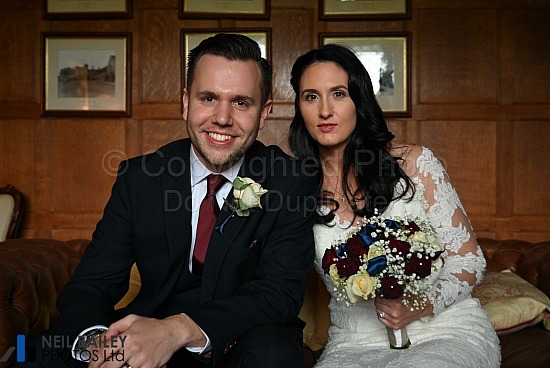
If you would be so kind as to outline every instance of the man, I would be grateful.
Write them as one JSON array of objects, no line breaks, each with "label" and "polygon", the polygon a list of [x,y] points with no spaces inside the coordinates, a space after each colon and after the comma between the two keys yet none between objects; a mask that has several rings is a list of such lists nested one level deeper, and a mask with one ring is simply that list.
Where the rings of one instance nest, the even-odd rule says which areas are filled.
[{"label": "man", "polygon": [[[58,300],[60,315],[54,331],[67,333],[74,337],[87,328],[98,324],[110,327],[88,350],[98,349],[90,357],[89,367],[194,367],[215,366],[238,367],[301,367],[303,357],[300,325],[297,316],[304,296],[306,274],[313,261],[313,226],[317,183],[315,175],[302,162],[288,157],[278,148],[265,146],[256,140],[258,130],[262,128],[271,108],[271,68],[254,41],[242,35],[220,34],[203,41],[189,55],[187,84],[183,94],[183,114],[189,138],[168,144],[154,153],[122,162],[110,199],[83,258]],[[221,209],[214,230],[200,231],[202,213],[201,203],[205,195],[210,173],[223,175],[228,180],[213,195]],[[115,311],[113,307],[127,290],[130,269],[136,261],[142,283],[139,295],[125,308]],[[236,198],[232,183],[237,176],[250,187],[247,194],[260,199],[258,203],[245,201],[245,196]],[[196,256],[199,241],[206,235],[210,238],[202,261]]]}]

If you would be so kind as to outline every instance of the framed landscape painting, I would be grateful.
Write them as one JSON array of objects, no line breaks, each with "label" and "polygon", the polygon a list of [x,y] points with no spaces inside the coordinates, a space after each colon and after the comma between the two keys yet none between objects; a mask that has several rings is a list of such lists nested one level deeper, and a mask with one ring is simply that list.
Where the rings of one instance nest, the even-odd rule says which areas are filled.
[{"label": "framed landscape painting", "polygon": [[187,58],[190,50],[197,46],[201,41],[218,33],[233,33],[246,35],[258,43],[263,57],[269,61],[271,57],[271,43],[270,45],[271,32],[271,28],[261,28],[257,29],[233,29],[229,30],[213,29],[181,29],[181,43],[182,65],[182,89],[185,85],[187,66]]},{"label": "framed landscape painting", "polygon": [[43,116],[130,116],[130,51],[131,37],[130,33],[108,33],[94,34],[82,33],[72,34],[60,33],[44,33],[43,38],[44,61],[43,106]]},{"label": "framed landscape painting", "polygon": [[353,49],[369,73],[377,99],[386,116],[401,117],[410,117],[410,33],[389,33],[387,34],[320,34],[320,45],[331,43],[341,44]]},{"label": "framed landscape painting", "polygon": [[101,19],[99,20],[107,19],[128,18],[132,18],[132,0],[43,0],[43,15],[45,19]]},{"label": "framed landscape painting", "polygon": [[254,19],[267,20],[270,16],[270,0],[179,0],[179,15],[181,19],[192,18],[217,19],[226,18],[249,19]]},{"label": "framed landscape painting", "polygon": [[346,20],[369,19],[402,19],[410,17],[411,7],[410,0],[356,0],[352,1],[346,0],[319,0],[319,16],[321,20]]}]

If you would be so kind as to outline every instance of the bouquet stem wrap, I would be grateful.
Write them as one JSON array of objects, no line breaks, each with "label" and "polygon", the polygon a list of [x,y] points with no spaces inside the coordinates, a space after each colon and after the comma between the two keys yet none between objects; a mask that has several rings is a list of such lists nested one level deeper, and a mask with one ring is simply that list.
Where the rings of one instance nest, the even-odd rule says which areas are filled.
[{"label": "bouquet stem wrap", "polygon": [[386,326],[389,341],[391,349],[407,349],[411,344],[407,332],[406,327],[399,329],[394,329]]}]

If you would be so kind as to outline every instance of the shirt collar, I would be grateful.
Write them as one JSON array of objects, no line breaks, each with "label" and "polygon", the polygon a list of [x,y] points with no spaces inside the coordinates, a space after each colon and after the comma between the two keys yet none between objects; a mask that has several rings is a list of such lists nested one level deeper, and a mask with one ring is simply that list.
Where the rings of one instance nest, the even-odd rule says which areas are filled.
[{"label": "shirt collar", "polygon": [[[191,177],[191,187],[193,187],[199,183],[203,180],[209,175],[213,173],[202,164],[197,156],[192,144],[190,147],[190,155]],[[239,159],[239,161],[227,170],[223,172],[213,174],[219,174],[224,176],[231,184],[237,176],[244,161],[244,156]]]}]

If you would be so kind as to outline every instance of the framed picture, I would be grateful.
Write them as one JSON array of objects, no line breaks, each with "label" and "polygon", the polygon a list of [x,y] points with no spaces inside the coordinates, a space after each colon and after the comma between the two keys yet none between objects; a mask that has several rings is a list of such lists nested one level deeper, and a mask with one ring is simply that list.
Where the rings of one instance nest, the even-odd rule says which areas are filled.
[{"label": "framed picture", "polygon": [[391,34],[320,34],[320,41],[322,45],[333,43],[345,45],[353,49],[369,73],[378,102],[387,116],[402,117],[410,117],[410,33],[393,33]]},{"label": "framed picture", "polygon": [[261,50],[262,56],[269,61],[271,57],[271,45],[270,41],[271,37],[271,28],[262,28],[260,29],[248,29],[244,30],[234,29],[227,30],[213,29],[205,29],[181,30],[181,43],[182,65],[182,90],[186,85],[187,58],[190,50],[199,45],[201,41],[218,33],[236,33],[245,35],[256,41],[259,45]]},{"label": "framed picture", "polygon": [[131,33],[43,33],[43,49],[44,55],[43,116],[130,116],[130,87],[131,75],[130,71],[131,43]]},{"label": "framed picture", "polygon": [[368,18],[374,19],[375,18],[383,19],[392,18],[397,19],[410,17],[410,0],[357,0],[353,1],[345,0],[319,0],[319,15],[320,19],[333,20],[338,19],[342,20],[359,18],[363,19]]},{"label": "framed picture", "polygon": [[179,0],[179,14],[180,18],[206,18],[217,19],[221,18],[260,19],[269,19],[270,15],[270,0]]},{"label": "framed picture", "polygon": [[132,0],[43,0],[43,15],[45,19],[105,19],[128,18],[132,18]]}]

